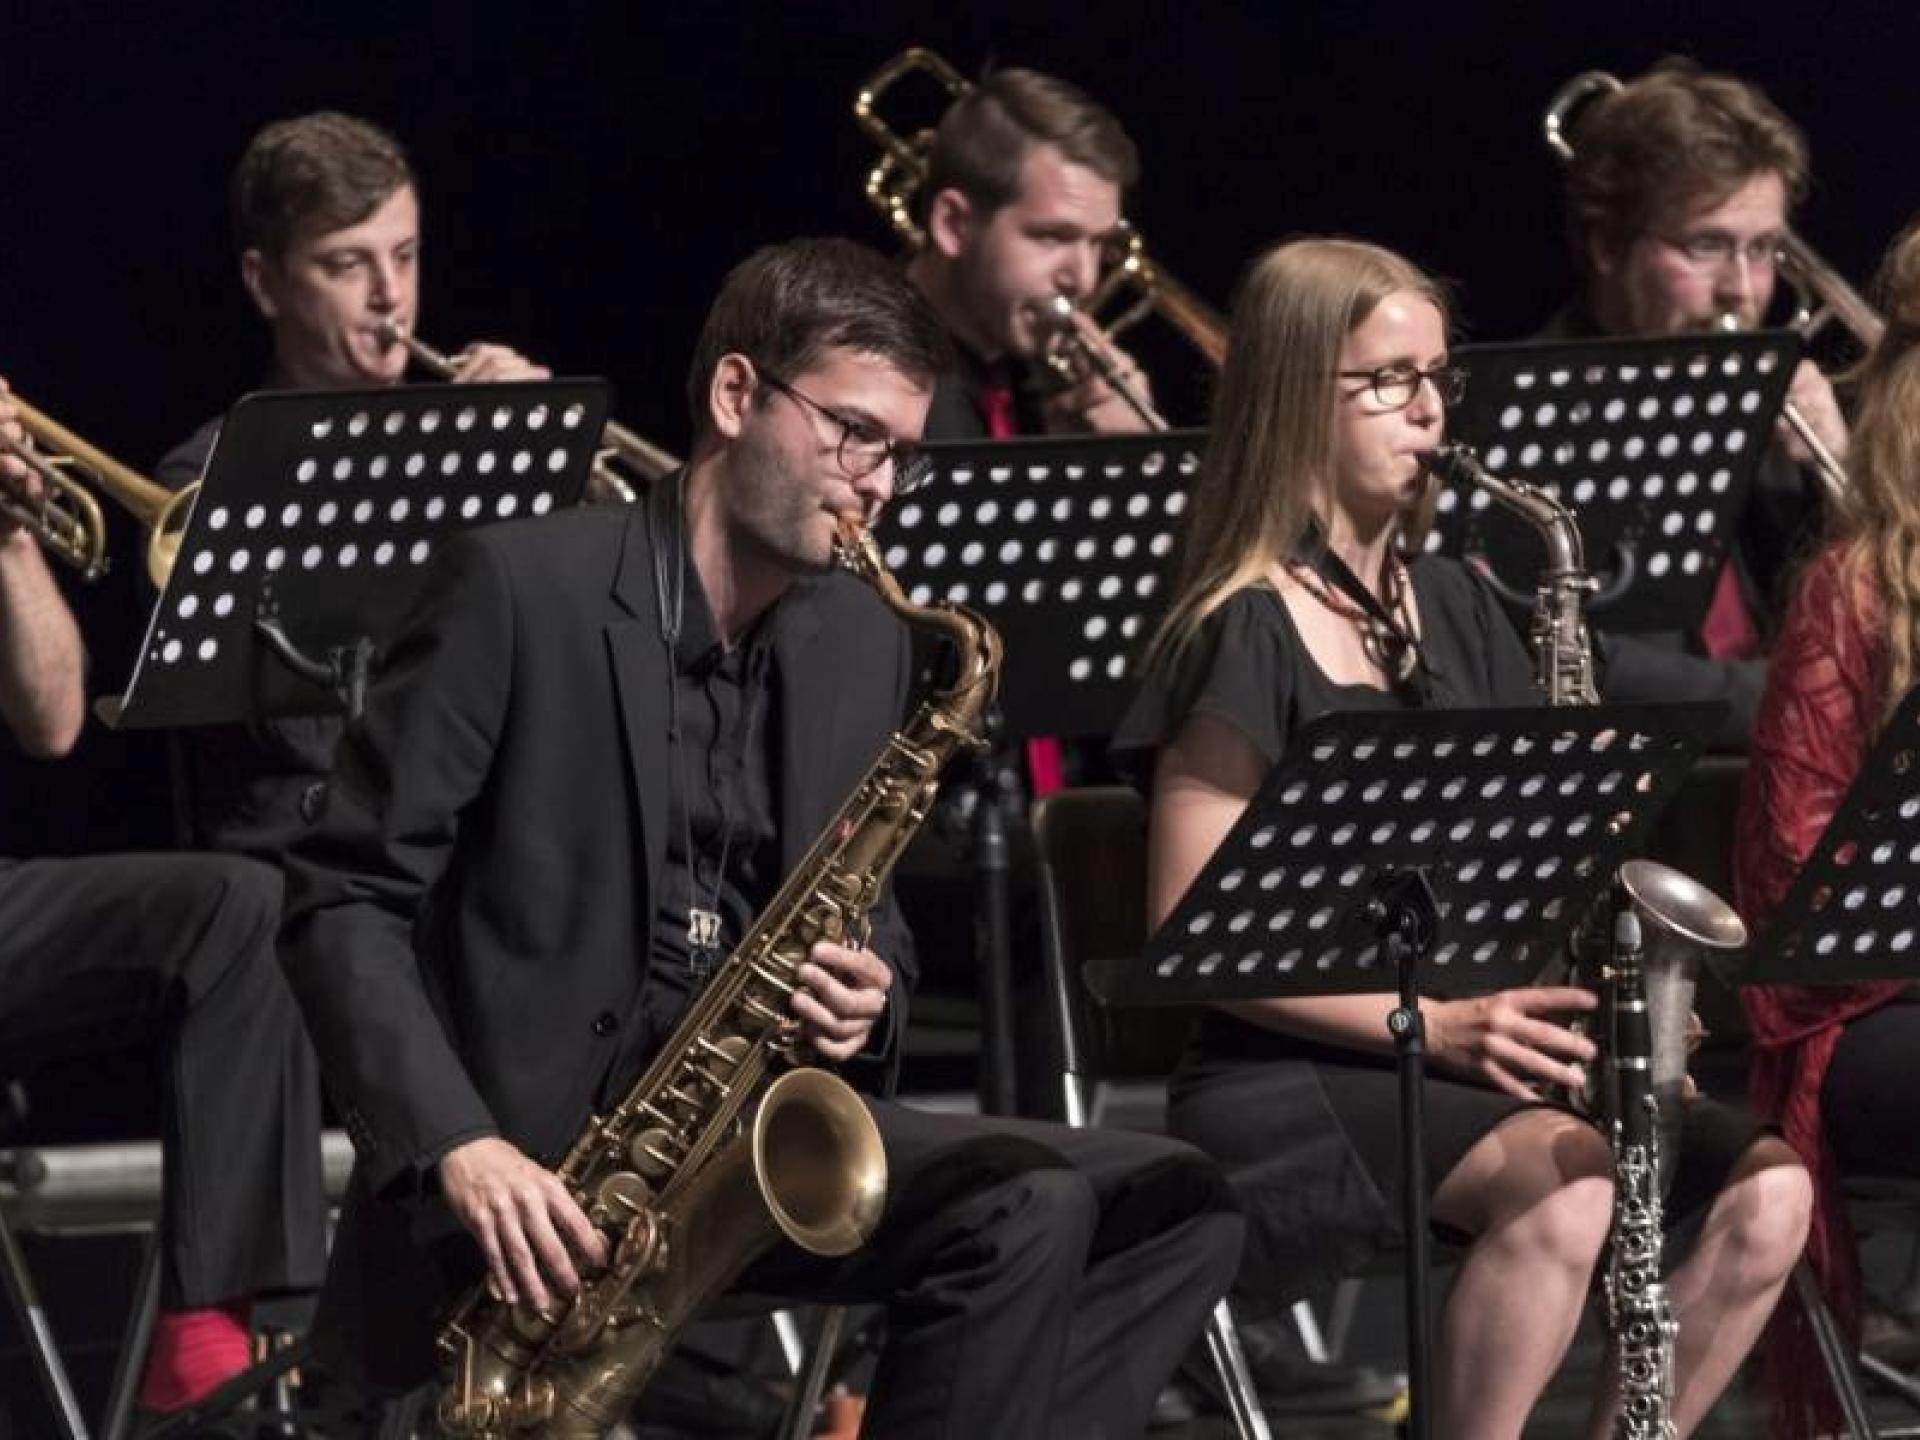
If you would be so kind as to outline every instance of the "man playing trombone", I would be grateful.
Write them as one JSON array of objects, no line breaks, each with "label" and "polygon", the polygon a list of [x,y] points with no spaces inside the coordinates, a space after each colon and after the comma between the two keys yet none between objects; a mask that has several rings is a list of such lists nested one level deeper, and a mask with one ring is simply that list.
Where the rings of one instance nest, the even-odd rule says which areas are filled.
[{"label": "man playing trombone", "polygon": [[[1003,438],[1060,429],[1120,433],[1152,428],[1151,421],[1094,368],[1082,343],[1109,359],[1115,378],[1151,409],[1150,382],[1133,358],[1113,345],[1083,313],[1055,314],[1056,298],[1082,302],[1094,291],[1121,222],[1121,195],[1138,177],[1137,150],[1116,118],[1075,86],[1033,70],[1011,68],[991,72],[952,103],[935,131],[920,199],[925,240],[908,264],[908,278],[933,307],[956,342],[958,367],[937,386],[926,433],[930,439]],[[1062,344],[1062,326],[1072,328],[1080,343]]]},{"label": "man playing trombone", "polygon": [[[1760,91],[1747,83],[1675,60],[1589,102],[1575,114],[1564,187],[1570,242],[1583,281],[1580,295],[1554,318],[1543,337],[1652,336],[1755,328],[1763,324],[1774,299],[1788,210],[1807,187],[1808,157],[1802,133]],[[1811,361],[1801,361],[1787,398],[1812,438],[1782,421],[1739,523],[1733,551],[1698,637],[1686,637],[1707,663],[1615,639],[1608,646],[1608,699],[1669,698],[1682,692],[1726,696],[1735,706],[1730,726],[1743,749],[1762,681],[1764,651],[1780,607],[1783,575],[1809,529],[1818,499],[1803,468],[1819,464],[1837,470],[1847,451],[1847,428],[1831,386]]]},{"label": "man playing trombone", "polygon": [[[415,178],[407,157],[393,137],[365,120],[335,112],[317,112],[268,125],[251,139],[230,183],[232,219],[242,285],[271,332],[272,360],[263,388],[337,390],[399,384],[405,376],[410,351],[394,337],[412,334],[419,312],[420,218]],[[250,727],[216,727],[194,734],[188,746],[196,839],[215,848],[273,857],[309,817],[341,726],[336,718],[295,717]],[[473,344],[452,359],[452,380],[467,382],[545,379],[550,372],[505,345]],[[200,478],[219,430],[219,419],[208,422],[160,461],[155,478],[176,491]]]},{"label": "man playing trombone", "polygon": [[[259,1292],[317,1289],[324,1265],[317,1078],[291,995],[274,962],[273,942],[282,888],[276,872],[250,861],[213,855],[126,854],[68,859],[0,860],[0,1052],[11,1075],[56,1057],[90,1053],[148,1036],[164,1036],[161,1305],[140,1393],[142,1408],[161,1413],[195,1404],[249,1363],[248,1311]],[[71,751],[83,730],[85,653],[77,625],[26,522],[40,503],[40,480],[11,450],[26,444],[0,381],[0,537],[0,719],[13,742],[30,755],[54,759]]]}]

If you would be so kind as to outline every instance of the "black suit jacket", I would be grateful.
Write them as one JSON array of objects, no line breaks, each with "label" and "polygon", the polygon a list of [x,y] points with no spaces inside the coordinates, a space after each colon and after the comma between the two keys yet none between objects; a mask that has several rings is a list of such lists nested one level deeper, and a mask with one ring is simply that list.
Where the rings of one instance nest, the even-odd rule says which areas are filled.
[{"label": "black suit jacket", "polygon": [[[628,1078],[609,1074],[631,1026],[640,1025],[668,807],[668,663],[654,582],[656,505],[590,509],[472,533],[446,545],[417,607],[341,747],[320,821],[290,851],[283,955],[359,1158],[329,1278],[329,1320],[358,1333],[358,1359],[382,1362],[395,1384],[417,1379],[433,1309],[475,1268],[475,1254],[432,1193],[433,1164],[458,1142],[496,1132],[548,1164],[560,1158],[599,1095]],[[778,737],[778,822],[788,869],[803,855],[899,721],[909,672],[907,632],[864,585],[837,575],[801,583],[775,633],[773,718]],[[889,897],[876,915],[874,949],[896,967],[890,1033],[899,1034],[914,968],[910,942]]]}]

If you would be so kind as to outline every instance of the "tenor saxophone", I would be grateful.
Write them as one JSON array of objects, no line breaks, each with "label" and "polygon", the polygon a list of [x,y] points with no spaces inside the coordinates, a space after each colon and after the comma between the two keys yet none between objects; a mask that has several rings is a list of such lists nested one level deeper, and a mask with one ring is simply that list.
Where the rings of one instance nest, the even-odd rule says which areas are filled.
[{"label": "tenor saxophone", "polygon": [[815,941],[864,945],[872,909],[896,860],[929,811],[942,768],[957,751],[974,746],[998,679],[1000,638],[982,618],[955,605],[912,605],[862,528],[843,521],[835,559],[870,585],[906,624],[944,632],[958,655],[952,683],[929,696],[893,735],[805,857],[687,1012],[653,1062],[616,1107],[589,1119],[556,1172],[594,1225],[608,1238],[612,1260],[567,1305],[548,1316],[475,1287],[437,1337],[445,1381],[436,1412],[446,1435],[489,1439],[530,1434],[576,1440],[605,1435],[639,1396],[682,1327],[781,1235],[815,1254],[846,1254],[865,1242],[878,1221],[887,1190],[884,1153],[873,1119],[851,1086],[823,1069],[800,1065],[801,1036],[788,1004]]},{"label": "tenor saxophone", "polygon": [[[1661,1174],[1661,1109],[1651,1078],[1653,1060],[1641,935],[1642,892],[1632,882],[1643,873],[1650,878],[1666,868],[1637,861],[1623,867],[1607,929],[1596,935],[1588,925],[1575,935],[1575,980],[1597,967],[1601,1008],[1600,1044],[1608,1077],[1602,1094],[1613,1163],[1614,1202],[1605,1283],[1609,1327],[1614,1338],[1621,1407],[1614,1433],[1623,1440],[1673,1440],[1674,1350],[1678,1327],[1660,1271],[1664,1226]],[[1428,469],[1444,482],[1470,484],[1540,531],[1549,553],[1536,590],[1531,632],[1538,687],[1552,706],[1593,705],[1599,700],[1583,603],[1596,585],[1585,569],[1577,520],[1559,499],[1537,485],[1492,474],[1468,446],[1444,445],[1424,459]],[[1675,919],[1655,913],[1654,920],[1674,929]],[[1601,957],[1596,967],[1586,961],[1591,953]],[[1725,903],[1694,886],[1723,909]]]}]

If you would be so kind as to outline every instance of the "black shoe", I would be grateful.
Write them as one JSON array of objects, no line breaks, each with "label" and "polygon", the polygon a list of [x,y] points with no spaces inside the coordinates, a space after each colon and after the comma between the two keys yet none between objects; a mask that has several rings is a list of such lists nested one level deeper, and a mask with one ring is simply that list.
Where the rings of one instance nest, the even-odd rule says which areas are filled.
[{"label": "black shoe", "polygon": [[[1405,1389],[1403,1379],[1370,1366],[1314,1361],[1307,1357],[1297,1335],[1285,1320],[1238,1325],[1242,1349],[1263,1411],[1270,1417],[1326,1416],[1391,1410]],[[1190,1352],[1179,1371],[1181,1378],[1197,1386],[1220,1412],[1227,1410],[1224,1386],[1207,1350],[1203,1345]]]}]

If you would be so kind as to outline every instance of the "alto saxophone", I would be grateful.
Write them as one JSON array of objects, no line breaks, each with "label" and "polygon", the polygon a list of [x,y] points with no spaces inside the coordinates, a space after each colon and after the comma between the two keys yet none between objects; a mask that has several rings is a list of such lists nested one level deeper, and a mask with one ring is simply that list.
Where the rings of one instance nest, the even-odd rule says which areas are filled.
[{"label": "alto saxophone", "polygon": [[455,1437],[600,1437],[613,1427],[644,1388],[683,1326],[781,1234],[813,1253],[838,1256],[859,1248],[877,1223],[886,1197],[885,1160],[877,1128],[857,1094],[834,1074],[799,1064],[800,1031],[788,1007],[799,969],[817,940],[864,945],[871,910],[897,858],[930,810],[942,768],[960,749],[973,747],[998,679],[1002,642],[985,620],[955,605],[916,606],[907,599],[863,528],[843,520],[835,560],[867,582],[905,623],[944,632],[958,653],[954,680],[926,699],[889,741],[801,863],[697,998],[654,1060],[616,1108],[589,1119],[556,1173],[609,1244],[612,1260],[550,1318],[524,1304],[506,1305],[476,1285],[437,1339],[446,1382],[436,1409],[442,1432]]},{"label": "alto saxophone", "polygon": [[[1660,1272],[1664,1228],[1660,1162],[1660,1107],[1651,1080],[1652,1052],[1639,910],[1631,877],[1666,870],[1643,862],[1629,862],[1616,889],[1610,934],[1594,935],[1595,926],[1583,926],[1574,941],[1577,981],[1587,953],[1600,951],[1601,1043],[1609,1079],[1603,1090],[1613,1164],[1614,1199],[1605,1287],[1621,1395],[1621,1412],[1614,1432],[1624,1440],[1673,1440],[1674,1347],[1679,1329]],[[1470,484],[1540,531],[1550,554],[1537,586],[1532,632],[1537,684],[1551,705],[1593,705],[1599,701],[1583,604],[1596,585],[1584,569],[1582,541],[1573,514],[1559,499],[1535,484],[1494,476],[1468,447],[1450,443],[1424,458],[1428,470],[1444,482]]]}]

